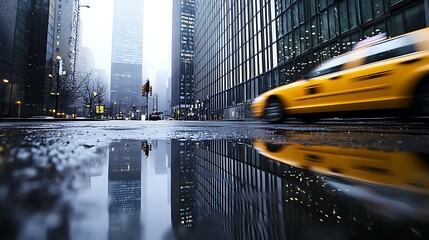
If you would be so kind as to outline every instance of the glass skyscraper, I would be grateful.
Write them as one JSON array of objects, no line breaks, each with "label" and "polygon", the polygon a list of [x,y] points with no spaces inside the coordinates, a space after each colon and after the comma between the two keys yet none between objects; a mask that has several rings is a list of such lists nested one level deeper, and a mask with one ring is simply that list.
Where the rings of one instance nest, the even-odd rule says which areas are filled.
[{"label": "glass skyscraper", "polygon": [[47,0],[43,1],[30,0],[26,1],[12,0],[0,2],[0,82],[0,116],[5,116],[18,117],[19,104],[21,109],[20,116],[25,117],[36,115],[42,115],[44,111],[44,101],[45,85],[49,70],[50,62],[52,56],[54,36],[53,38],[53,31],[55,2]]},{"label": "glass skyscraper", "polygon": [[110,98],[112,106],[112,112],[114,116],[130,116],[140,109],[143,109],[143,98],[141,94],[142,78],[142,53],[143,31],[143,0],[114,0],[114,6],[112,40],[111,80],[111,91]]},{"label": "glass skyscraper", "polygon": [[172,109],[172,115],[177,119],[189,119],[194,118],[193,112],[191,110],[193,106],[194,102],[193,58],[194,52],[194,35],[195,11],[194,0],[173,0],[173,26],[172,59],[172,97],[171,101]]},{"label": "glass skyscraper", "polygon": [[268,90],[300,79],[314,67],[328,59],[350,50],[356,42],[381,33],[386,33],[388,38],[428,26],[429,4],[427,0],[270,0],[251,1],[235,0],[231,1],[195,1],[195,14],[194,63],[195,102],[205,102],[204,111],[209,119],[242,119],[251,118],[250,104],[255,97]]}]

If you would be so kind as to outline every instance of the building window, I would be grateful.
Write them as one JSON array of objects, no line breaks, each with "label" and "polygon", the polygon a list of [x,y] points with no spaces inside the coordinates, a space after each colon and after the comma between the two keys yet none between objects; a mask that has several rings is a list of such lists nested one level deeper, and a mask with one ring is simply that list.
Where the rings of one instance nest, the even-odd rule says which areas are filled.
[{"label": "building window", "polygon": [[374,16],[376,17],[384,13],[384,9],[383,0],[373,0],[373,6]]},{"label": "building window", "polygon": [[391,31],[390,36],[396,36],[408,32],[423,28],[425,27],[425,15],[423,2],[416,5],[402,12],[397,14],[392,17],[391,26]]},{"label": "building window", "polygon": [[366,22],[372,19],[372,8],[371,4],[364,2],[366,3],[361,3],[362,14],[362,18],[363,22]]}]

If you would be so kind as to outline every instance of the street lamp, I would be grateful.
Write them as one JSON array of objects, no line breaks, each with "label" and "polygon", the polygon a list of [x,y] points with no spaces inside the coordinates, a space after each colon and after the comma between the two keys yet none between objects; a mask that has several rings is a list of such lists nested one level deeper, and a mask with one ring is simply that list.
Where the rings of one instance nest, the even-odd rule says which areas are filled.
[{"label": "street lamp", "polygon": [[200,103],[199,99],[197,99],[195,105],[195,106],[197,113],[197,119],[200,120]]},{"label": "street lamp", "polygon": [[57,62],[57,68],[56,85],[56,91],[55,93],[51,93],[51,95],[55,95],[55,109],[54,113],[55,113],[54,117],[57,117],[58,113],[58,105],[59,97],[60,79],[60,75],[62,75],[62,71],[61,66],[62,59],[61,56],[58,55],[56,58]]},{"label": "street lamp", "polygon": [[17,102],[16,100],[16,104],[18,104],[18,118],[22,117],[21,116],[21,106],[22,102],[18,100]]},{"label": "street lamp", "polygon": [[11,81],[7,79],[3,79],[3,81],[5,84],[9,84],[9,83],[11,84],[10,93],[9,105],[8,114],[9,118],[11,115],[12,102],[13,96],[13,87],[14,83]]},{"label": "street lamp", "polygon": [[95,109],[96,109],[96,103],[94,107],[93,107],[94,103],[95,100],[98,94],[97,92],[93,91],[93,97],[91,101],[90,102],[91,107],[90,112],[90,116],[92,119],[92,113],[94,112],[93,108]]},{"label": "street lamp", "polygon": [[[5,93],[6,86],[4,87],[2,87],[3,91],[2,90],[2,95],[3,99],[1,109],[1,117],[3,117],[4,113],[4,104],[6,100],[4,99],[6,98]],[[6,84],[10,81],[7,79],[3,79],[3,83],[6,85],[8,85]]]}]

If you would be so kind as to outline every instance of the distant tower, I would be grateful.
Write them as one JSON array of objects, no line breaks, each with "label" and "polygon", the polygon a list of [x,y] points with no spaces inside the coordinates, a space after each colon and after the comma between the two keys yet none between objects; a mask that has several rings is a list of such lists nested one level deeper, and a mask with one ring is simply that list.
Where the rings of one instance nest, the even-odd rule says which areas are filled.
[{"label": "distant tower", "polygon": [[172,114],[176,119],[188,119],[188,114],[192,105],[194,102],[193,60],[194,50],[194,33],[195,17],[194,0],[173,0],[173,36],[172,59],[172,73],[171,86],[172,88],[171,103],[173,111]]},{"label": "distant tower", "polygon": [[143,0],[114,0],[114,6],[112,40],[111,80],[111,102],[114,106],[112,112],[115,116],[121,113],[128,117],[134,106],[138,109],[142,108],[143,99],[141,95],[142,75],[142,53],[143,31]]}]

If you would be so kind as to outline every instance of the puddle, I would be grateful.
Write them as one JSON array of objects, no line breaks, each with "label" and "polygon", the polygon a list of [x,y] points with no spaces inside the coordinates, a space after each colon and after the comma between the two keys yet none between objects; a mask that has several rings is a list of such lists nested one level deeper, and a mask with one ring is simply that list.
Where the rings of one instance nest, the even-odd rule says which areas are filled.
[{"label": "puddle", "polygon": [[248,239],[427,239],[429,235],[429,156],[405,150],[387,150],[307,144],[303,142],[229,139],[225,140],[123,140],[110,143],[104,147],[76,145],[68,149],[66,142],[34,143],[26,145],[25,137],[15,135],[0,144],[0,228],[4,239]]}]

